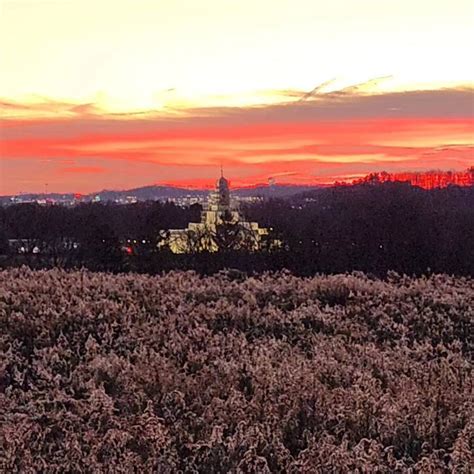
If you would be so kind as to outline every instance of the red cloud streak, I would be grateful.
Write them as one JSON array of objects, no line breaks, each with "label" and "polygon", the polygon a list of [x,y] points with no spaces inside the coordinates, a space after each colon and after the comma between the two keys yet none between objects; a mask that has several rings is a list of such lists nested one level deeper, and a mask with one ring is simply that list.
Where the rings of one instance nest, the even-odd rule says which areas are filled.
[{"label": "red cloud streak", "polygon": [[[1,124],[2,130],[0,149],[2,160],[0,194],[15,193],[28,186],[33,190],[42,188],[44,182],[50,182],[50,190],[87,192],[104,188],[130,187],[158,182],[172,182],[176,184],[199,185],[212,183],[221,163],[230,177],[240,184],[252,185],[274,175],[281,175],[276,181],[299,183],[331,182],[345,175],[362,175],[372,171],[400,172],[433,169],[465,169],[473,163],[472,135],[474,131],[472,119],[468,118],[411,118],[357,119],[295,123],[283,122],[248,124],[237,123],[221,125],[216,122],[201,126],[195,123],[167,128],[159,123],[155,126],[150,121],[130,120],[118,120],[103,127],[97,118],[92,127],[80,118],[36,121],[6,120]],[[73,166],[63,167],[66,159]]]}]

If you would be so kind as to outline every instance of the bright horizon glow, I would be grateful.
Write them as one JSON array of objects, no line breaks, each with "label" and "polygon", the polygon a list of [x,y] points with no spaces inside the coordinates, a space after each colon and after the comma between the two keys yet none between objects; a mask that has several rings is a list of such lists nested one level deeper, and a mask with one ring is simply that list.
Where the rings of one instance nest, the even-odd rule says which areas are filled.
[{"label": "bright horizon glow", "polygon": [[1,0],[0,96],[21,99],[31,94],[76,101],[92,101],[126,109],[150,109],[170,101],[176,94],[178,99],[198,103],[200,99],[222,95],[248,95],[260,90],[309,89],[334,77],[347,85],[391,75],[392,87],[417,88],[418,84],[434,85],[467,82],[473,79],[473,65],[469,59],[473,38],[474,5],[471,0],[382,2],[374,0],[319,2],[312,0],[238,0],[216,0],[159,2],[148,0]]},{"label": "bright horizon glow", "polygon": [[[473,63],[469,59],[474,38],[474,4],[471,0],[427,1],[334,0],[330,2],[307,0],[176,0],[165,2],[153,0],[0,0],[0,194],[42,190],[46,181],[51,191],[87,191],[144,185],[154,182],[212,182],[221,161],[235,180],[250,184],[281,173],[282,179],[312,183],[345,174],[354,176],[385,167],[386,171],[440,168],[463,169],[473,162]],[[367,125],[369,131],[358,144],[358,121],[380,120],[380,126]],[[404,119],[410,127],[390,132],[390,119]],[[326,135],[330,149],[307,152],[297,148],[320,145]],[[229,137],[222,124],[239,130],[247,123],[255,128]],[[433,91],[434,109],[419,91]],[[196,127],[204,130],[206,142],[195,134]],[[329,130],[321,123],[334,123]],[[301,129],[288,131],[296,123]]]}]

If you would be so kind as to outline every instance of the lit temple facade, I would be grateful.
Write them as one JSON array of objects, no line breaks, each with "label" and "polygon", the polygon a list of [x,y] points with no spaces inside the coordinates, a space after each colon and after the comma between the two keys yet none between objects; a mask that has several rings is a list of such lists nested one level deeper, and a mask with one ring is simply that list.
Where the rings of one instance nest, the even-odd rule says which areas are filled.
[{"label": "lit temple facade", "polygon": [[189,223],[186,229],[172,229],[161,233],[160,247],[167,247],[174,253],[186,253],[207,251],[214,252],[227,248],[238,249],[244,249],[256,251],[261,249],[264,237],[268,235],[268,229],[259,227],[258,223],[245,221],[240,214],[237,203],[231,198],[228,180],[222,174],[217,182],[215,191],[211,192],[201,214],[201,222]]}]

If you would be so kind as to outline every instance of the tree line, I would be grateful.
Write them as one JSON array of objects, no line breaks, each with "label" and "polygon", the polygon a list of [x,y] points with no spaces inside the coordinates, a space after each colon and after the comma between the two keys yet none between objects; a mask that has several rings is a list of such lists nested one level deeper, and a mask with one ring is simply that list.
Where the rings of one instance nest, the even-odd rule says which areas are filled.
[{"label": "tree line", "polygon": [[[172,203],[146,202],[124,205],[94,203],[70,207],[21,204],[0,208],[0,260],[2,267],[27,263],[33,267],[60,266],[70,268],[86,267],[94,270],[133,271],[153,273],[174,269],[193,269],[201,273],[212,273],[225,268],[233,268],[245,272],[288,269],[297,274],[335,273],[358,270],[380,275],[390,270],[410,274],[442,272],[460,275],[474,275],[474,188],[451,186],[445,189],[425,190],[402,183],[365,183],[354,186],[339,186],[312,191],[287,199],[271,199],[245,206],[242,210],[246,218],[271,229],[267,242],[280,241],[280,247],[264,244],[259,251],[237,244],[235,226],[224,225],[219,231],[221,244],[218,252],[207,252],[199,249],[188,254],[174,254],[159,244],[169,229],[186,227],[188,223],[200,221],[201,205],[181,207]],[[12,245],[13,240],[28,242],[29,247],[21,254]],[[30,250],[35,245],[40,251],[35,254]]]}]

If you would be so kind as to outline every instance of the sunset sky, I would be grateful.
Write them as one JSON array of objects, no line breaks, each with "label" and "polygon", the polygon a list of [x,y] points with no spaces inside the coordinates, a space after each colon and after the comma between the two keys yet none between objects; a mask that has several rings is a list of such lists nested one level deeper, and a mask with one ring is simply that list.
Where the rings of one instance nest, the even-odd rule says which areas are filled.
[{"label": "sunset sky", "polygon": [[474,68],[471,56],[474,39],[474,1],[468,0],[99,0],[0,0],[0,194],[27,192],[90,192],[103,189],[121,189],[151,184],[210,185],[218,175],[221,164],[234,185],[250,185],[274,178],[279,183],[323,183],[358,177],[372,171],[404,171],[441,169],[462,170],[474,164]]}]

